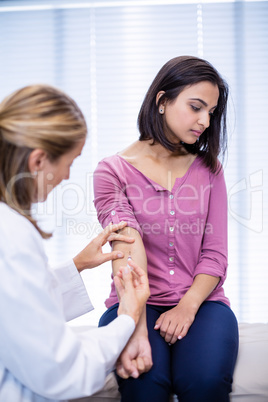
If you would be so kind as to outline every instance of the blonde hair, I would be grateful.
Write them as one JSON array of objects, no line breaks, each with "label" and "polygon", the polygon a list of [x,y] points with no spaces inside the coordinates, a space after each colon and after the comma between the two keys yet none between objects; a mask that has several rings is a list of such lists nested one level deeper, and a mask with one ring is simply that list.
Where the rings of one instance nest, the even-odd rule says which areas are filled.
[{"label": "blonde hair", "polygon": [[47,85],[31,85],[15,91],[0,103],[0,201],[4,202],[24,216],[35,226],[44,239],[51,236],[40,229],[36,221],[31,215],[31,207],[34,192],[33,179],[28,167],[28,159],[31,151],[38,148],[45,151],[51,162],[73,149],[80,141],[86,137],[87,131],[86,123],[83,114],[73,99],[58,89]]}]

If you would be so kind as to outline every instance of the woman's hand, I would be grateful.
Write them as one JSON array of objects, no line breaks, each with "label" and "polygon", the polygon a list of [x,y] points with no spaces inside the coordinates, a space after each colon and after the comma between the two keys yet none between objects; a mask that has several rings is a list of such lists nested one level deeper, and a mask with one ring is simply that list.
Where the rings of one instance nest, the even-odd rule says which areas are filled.
[{"label": "woman's hand", "polygon": [[194,279],[193,283],[190,288],[182,298],[178,305],[160,316],[156,322],[154,329],[160,330],[160,335],[164,338],[166,342],[173,344],[179,339],[185,337],[195,318],[197,312],[200,306],[218,284],[221,278],[205,274],[198,274]]},{"label": "woman's hand", "polygon": [[127,314],[131,316],[134,320],[137,325],[147,300],[150,294],[148,278],[144,270],[140,268],[137,264],[130,260],[128,262],[128,266],[120,268],[115,277],[114,276],[114,281],[118,294],[120,300],[118,310],[118,315],[123,314]]},{"label": "woman's hand", "polygon": [[109,225],[95,238],[75,257],[73,259],[78,271],[80,272],[88,268],[93,268],[101,264],[110,260],[115,260],[120,258],[124,258],[124,253],[119,251],[113,251],[109,253],[102,253],[102,247],[109,241],[116,241],[114,240],[122,241],[128,243],[132,243],[135,241],[133,238],[116,233],[119,230],[127,226],[127,222],[121,222],[118,224]]},{"label": "woman's hand", "polygon": [[195,318],[196,313],[197,309],[196,305],[186,298],[185,300],[183,297],[177,306],[162,314],[160,316],[156,322],[154,329],[160,331],[160,335],[164,338],[167,343],[174,344],[179,338],[179,340],[186,336],[187,333]]}]

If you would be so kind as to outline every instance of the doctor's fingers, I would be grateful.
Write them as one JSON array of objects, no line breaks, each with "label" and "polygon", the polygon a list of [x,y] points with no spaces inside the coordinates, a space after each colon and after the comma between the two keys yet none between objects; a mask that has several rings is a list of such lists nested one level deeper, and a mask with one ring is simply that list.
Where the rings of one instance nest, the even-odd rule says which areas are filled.
[{"label": "doctor's fingers", "polygon": [[118,376],[124,379],[128,379],[130,376],[122,365],[123,364],[118,364],[116,368],[116,372]]},{"label": "doctor's fingers", "polygon": [[134,243],[135,241],[135,239],[131,237],[124,235],[116,233],[113,233],[109,235],[107,239],[103,245],[108,241],[110,242],[115,241],[121,241],[127,243]]},{"label": "doctor's fingers", "polygon": [[116,371],[119,376],[124,379],[128,379],[129,377],[138,378],[139,376],[139,372],[137,368],[136,360],[135,359],[133,360],[128,362],[128,364],[123,366],[124,365],[120,362],[118,362],[116,367]]},{"label": "doctor's fingers", "polygon": [[106,253],[102,253],[100,259],[101,259],[101,263],[104,263],[113,260],[120,259],[124,258],[124,253],[120,251],[111,251],[113,252]]},{"label": "doctor's fingers", "polygon": [[143,373],[149,371],[153,365],[151,360],[147,358],[149,357],[143,356],[145,357],[136,357],[138,358],[132,360],[128,367],[123,367],[123,366],[120,362],[117,366],[116,370],[118,375],[123,378],[126,379],[130,377],[137,378]]},{"label": "doctor's fingers", "polygon": [[147,272],[138,265],[131,259],[129,261],[128,259],[128,264],[130,267],[134,276],[136,277],[138,283],[149,289],[149,282]]},{"label": "doctor's fingers", "polygon": [[147,356],[140,356],[142,357],[137,357],[136,361],[137,363],[137,368],[139,372],[139,374],[141,374],[148,371],[152,368],[153,362],[152,364],[152,359],[151,359]]},{"label": "doctor's fingers", "polygon": [[96,238],[97,240],[101,242],[102,246],[103,245],[108,241],[113,241],[108,238],[113,235],[118,235],[118,233],[114,233],[122,229],[127,226],[127,222],[125,222],[123,221],[118,224],[111,224],[107,225],[104,229]]}]

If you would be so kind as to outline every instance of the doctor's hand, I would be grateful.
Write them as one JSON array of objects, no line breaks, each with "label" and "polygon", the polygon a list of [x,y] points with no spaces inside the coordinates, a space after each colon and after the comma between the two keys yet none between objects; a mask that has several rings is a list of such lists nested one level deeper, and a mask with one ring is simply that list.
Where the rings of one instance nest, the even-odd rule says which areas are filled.
[{"label": "doctor's hand", "polygon": [[115,276],[114,281],[118,295],[120,300],[118,310],[118,315],[122,314],[126,314],[131,316],[134,319],[136,326],[138,323],[144,307],[147,300],[150,295],[149,284],[147,275],[144,270],[131,260],[132,261],[128,261],[128,265],[124,267],[121,267]]},{"label": "doctor's hand", "polygon": [[119,251],[114,251],[107,253],[103,253],[102,248],[107,242],[116,241],[114,240],[122,241],[128,243],[132,243],[136,240],[133,238],[116,233],[117,231],[122,229],[127,226],[127,222],[121,222],[118,224],[109,225],[95,238],[76,256],[73,259],[77,269],[80,272],[84,270],[84,269],[93,268],[102,264],[102,263],[124,257],[124,253]]},{"label": "doctor's hand", "polygon": [[136,329],[125,348],[121,354],[117,362],[116,369],[118,375],[125,379],[131,376],[137,378],[140,374],[149,370],[152,366],[151,347],[148,339],[147,328],[145,332],[142,323],[139,319],[145,308],[145,304],[150,294],[148,279],[147,274],[132,260],[128,260],[128,266],[119,269],[119,270],[114,278],[115,285],[117,289],[118,295],[120,301],[118,310],[118,314],[128,314],[133,317],[137,326]]},{"label": "doctor's hand", "polygon": [[147,336],[138,335],[135,331],[128,343],[123,351],[119,357],[116,366],[116,372],[121,378],[126,379],[130,377],[137,378],[139,377],[139,375],[150,370],[153,364],[152,360],[151,347]]}]

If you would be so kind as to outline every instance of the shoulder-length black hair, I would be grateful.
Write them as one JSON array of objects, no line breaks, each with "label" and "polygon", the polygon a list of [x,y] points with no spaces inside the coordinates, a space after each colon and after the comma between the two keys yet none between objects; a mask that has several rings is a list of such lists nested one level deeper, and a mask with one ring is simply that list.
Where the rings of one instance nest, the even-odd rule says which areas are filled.
[{"label": "shoulder-length black hair", "polygon": [[[187,152],[201,156],[205,165],[213,172],[217,172],[219,167],[218,158],[220,152],[223,156],[227,146],[226,123],[226,114],[228,94],[228,85],[213,66],[208,61],[192,56],[181,56],[169,60],[160,70],[153,81],[145,97],[138,116],[138,126],[140,133],[139,141],[152,139],[154,144],[158,143],[173,152],[177,151],[183,147],[185,148]],[[210,125],[204,132],[195,144],[174,144],[167,139],[164,132],[163,115],[159,113],[160,98],[156,103],[156,96],[161,91],[165,91],[161,98],[161,103],[165,100],[172,103],[185,87],[201,82],[208,81],[218,86],[219,92],[219,97],[217,106],[211,118]]]}]

